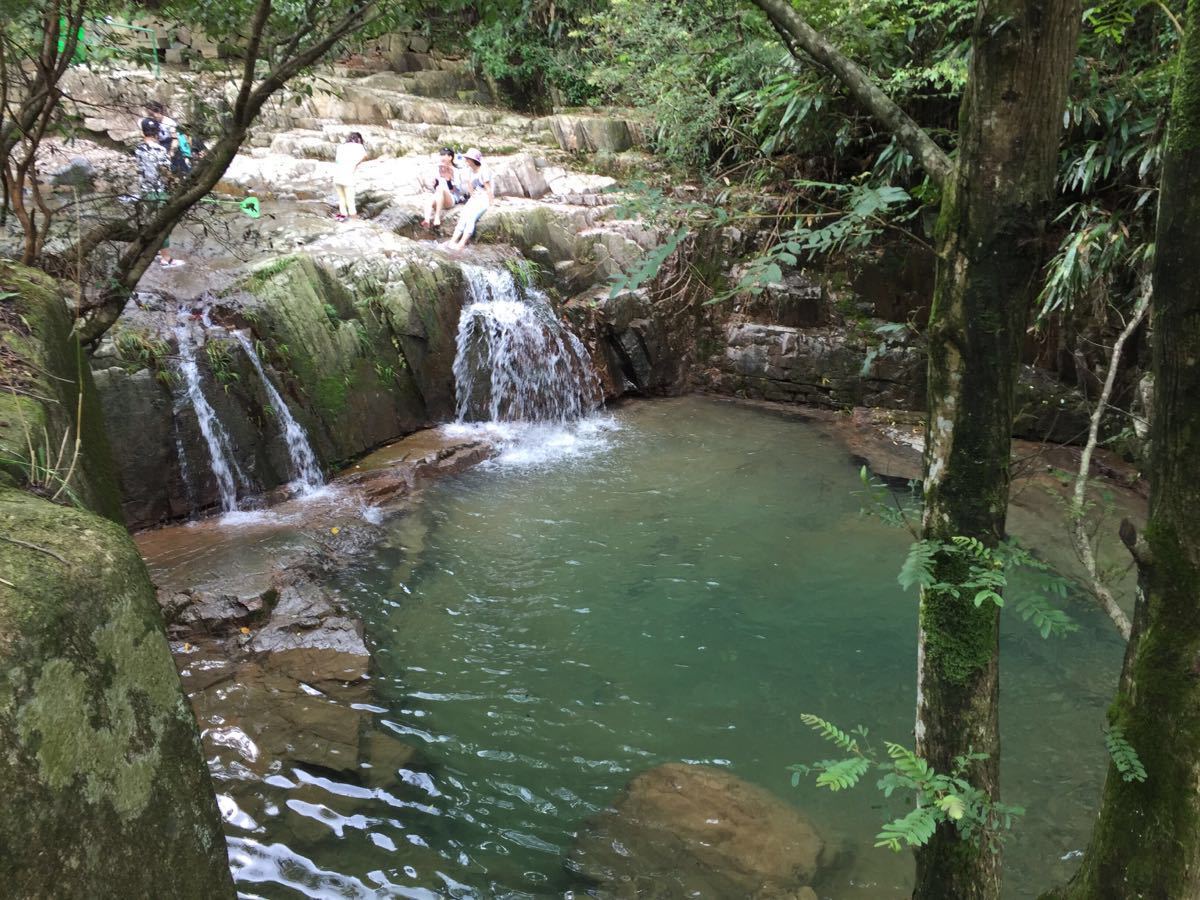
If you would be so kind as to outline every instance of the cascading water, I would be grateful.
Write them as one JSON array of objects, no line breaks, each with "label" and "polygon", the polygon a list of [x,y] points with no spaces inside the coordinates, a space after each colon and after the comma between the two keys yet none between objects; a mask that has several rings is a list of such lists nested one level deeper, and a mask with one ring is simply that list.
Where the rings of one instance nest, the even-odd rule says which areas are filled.
[{"label": "cascading water", "polygon": [[285,402],[266,374],[261,362],[246,333],[242,331],[235,331],[231,334],[238,341],[261,380],[275,411],[292,465],[294,481],[302,495],[323,485],[325,480],[305,430],[294,418]]},{"label": "cascading water", "polygon": [[179,347],[179,370],[184,390],[183,398],[193,409],[209,453],[211,471],[218,488],[223,510],[227,512],[237,511],[238,507],[237,488],[239,480],[244,481],[233,454],[228,434],[203,393],[199,369],[196,359],[197,344],[193,334],[193,328],[181,314],[181,321],[173,331]]},{"label": "cascading water", "polygon": [[602,390],[588,352],[579,338],[560,323],[544,294],[530,287],[523,298],[511,273],[505,270],[463,266],[470,298],[460,317],[454,368],[458,421],[568,423],[597,410],[602,400]]}]

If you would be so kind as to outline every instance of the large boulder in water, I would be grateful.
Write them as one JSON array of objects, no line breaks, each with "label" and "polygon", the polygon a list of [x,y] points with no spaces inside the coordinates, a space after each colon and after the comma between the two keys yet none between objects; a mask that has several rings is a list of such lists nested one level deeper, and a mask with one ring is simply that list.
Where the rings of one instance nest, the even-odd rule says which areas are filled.
[{"label": "large boulder in water", "polygon": [[181,690],[145,567],[124,528],[85,511],[60,506],[16,489],[0,487],[0,636],[0,784],[4,784],[4,814],[0,818],[0,883],[10,897],[138,897],[217,898],[233,896],[224,837],[192,714]]},{"label": "large boulder in water", "polygon": [[767,791],[720,769],[672,762],[639,774],[629,783],[613,807],[591,820],[579,835],[569,859],[570,868],[599,885],[599,896],[617,898],[650,897],[666,900],[677,898],[758,898],[762,900],[791,900],[811,895],[807,890],[821,865],[824,842],[804,815]]}]

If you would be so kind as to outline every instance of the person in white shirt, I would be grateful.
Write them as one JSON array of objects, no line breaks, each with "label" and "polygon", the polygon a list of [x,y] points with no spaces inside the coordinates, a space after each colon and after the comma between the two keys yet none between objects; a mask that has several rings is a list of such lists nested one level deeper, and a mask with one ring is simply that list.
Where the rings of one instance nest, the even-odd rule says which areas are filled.
[{"label": "person in white shirt", "polygon": [[357,218],[355,190],[355,171],[367,156],[361,133],[352,131],[345,142],[339,146],[335,158],[334,184],[340,210],[335,217],[338,221],[344,221],[348,218]]},{"label": "person in white shirt", "polygon": [[428,201],[422,228],[440,228],[442,212],[458,204],[465,203],[468,195],[459,182],[459,171],[454,162],[455,154],[451,148],[445,147],[439,151],[438,166],[433,179],[432,193]]},{"label": "person in white shirt", "polygon": [[487,211],[494,199],[494,180],[489,168],[484,163],[481,151],[472,147],[463,156],[470,170],[468,185],[470,196],[461,214],[451,239],[443,245],[448,249],[454,251],[462,250],[473,235],[479,218]]}]

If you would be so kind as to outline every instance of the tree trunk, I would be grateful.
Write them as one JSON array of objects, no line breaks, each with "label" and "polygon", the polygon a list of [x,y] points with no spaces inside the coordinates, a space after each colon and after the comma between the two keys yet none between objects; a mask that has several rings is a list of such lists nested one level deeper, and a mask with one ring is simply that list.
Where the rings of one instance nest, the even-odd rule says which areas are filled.
[{"label": "tree trunk", "polygon": [[1108,771],[1099,818],[1078,875],[1058,896],[1074,898],[1187,898],[1200,896],[1200,456],[1200,271],[1195,262],[1200,226],[1200,32],[1195,25],[1200,15],[1200,0],[1190,0],[1175,85],[1159,200],[1153,293],[1155,394],[1152,429],[1150,513],[1144,540],[1135,541],[1131,526],[1121,533],[1137,559],[1141,594],[1118,693],[1108,715],[1139,755],[1148,776],[1144,782],[1126,781],[1112,765]]},{"label": "tree trunk", "polygon": [[208,153],[203,162],[184,183],[179,191],[172,195],[135,234],[130,236],[128,222],[114,222],[102,227],[99,234],[85,236],[77,247],[69,252],[68,256],[87,255],[104,239],[129,241],[119,257],[115,271],[97,298],[90,302],[77,320],[75,332],[81,343],[90,344],[98,340],[119,318],[132,292],[174,228],[195,204],[199,202],[217,185],[236,155],[246,135],[246,127],[236,127],[225,132]]},{"label": "tree trunk", "polygon": [[[971,71],[960,114],[959,158],[945,188],[938,228],[939,259],[929,331],[929,422],[926,435],[924,537],[938,541],[968,535],[993,546],[1004,537],[1015,387],[1028,308],[1038,286],[1043,256],[1042,235],[1054,181],[1071,60],[1074,56],[1081,15],[1077,0],[1002,0],[980,4],[974,29]],[[966,768],[968,780],[996,800],[999,792],[999,726],[998,607],[989,602],[977,608],[970,599],[926,591],[919,608],[917,752],[939,771],[951,772],[957,758],[971,753],[988,754]],[[916,898],[979,899],[999,897],[1000,855],[987,841],[968,843],[947,823],[917,853]],[[942,555],[937,564],[938,580],[962,582],[966,566],[960,557]]]},{"label": "tree trunk", "polygon": [[842,54],[822,35],[814,29],[797,13],[790,0],[752,0],[755,6],[762,10],[793,55],[803,54],[832,72],[859,104],[879,121],[908,151],[937,185],[942,186],[951,173],[952,165],[944,151],[856,64]]}]

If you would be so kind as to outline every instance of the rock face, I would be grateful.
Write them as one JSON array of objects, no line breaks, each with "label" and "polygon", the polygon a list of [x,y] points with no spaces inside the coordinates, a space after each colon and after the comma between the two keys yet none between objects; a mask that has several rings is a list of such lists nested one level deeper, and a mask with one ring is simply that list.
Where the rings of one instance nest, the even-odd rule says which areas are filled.
[{"label": "rock face", "polygon": [[[142,560],[122,528],[90,513],[58,506],[13,489],[0,488],[0,534],[21,536],[22,545],[0,542],[0,571],[8,585],[0,585],[0,778],[5,787],[5,814],[0,824],[0,878],[11,897],[98,896],[102,884],[112,896],[233,897],[224,839],[191,712],[182,694]],[[149,847],[170,847],[170,852],[146,852]]]},{"label": "rock face", "polygon": [[[71,337],[65,304],[42,275],[14,266],[3,266],[0,282],[13,295],[0,301],[0,455],[16,459],[31,427],[55,446],[72,446],[81,422],[80,454],[73,465],[65,460],[48,486],[24,484],[27,470],[14,463],[0,469],[0,780],[5,790],[5,815],[0,818],[0,880],[7,896],[155,896],[213,898],[233,896],[220,820],[191,711],[180,688],[146,568],[122,526],[111,457],[101,429],[94,385]],[[34,494],[53,494],[61,480],[74,506],[59,505]],[[147,847],[169,847],[171,852],[147,853]]]},{"label": "rock face", "polygon": [[[11,294],[0,301],[0,484],[24,484],[28,479],[31,444],[42,461],[49,459],[56,474],[50,477],[50,494],[63,487],[62,494],[115,521],[121,521],[120,498],[108,442],[102,423],[91,373],[78,345],[70,335],[71,321],[66,305],[53,282],[40,272],[0,261],[0,293]],[[78,437],[78,454],[74,449]]]},{"label": "rock face", "polygon": [[612,116],[560,114],[550,117],[549,124],[561,149],[574,152],[620,152],[630,149],[641,141],[640,127],[629,119]]},{"label": "rock face", "polygon": [[598,896],[616,898],[758,898],[762,900],[790,900],[805,896],[823,860],[824,842],[802,814],[767,792],[717,768],[670,763],[635,776],[611,809],[587,824],[570,855],[570,867],[598,885]]},{"label": "rock face", "polygon": [[[305,253],[276,259],[246,275],[209,309],[219,324],[205,334],[205,351],[196,353],[202,391],[228,435],[233,456],[252,493],[266,492],[294,477],[268,391],[231,330],[246,330],[268,376],[305,432],[318,458],[330,467],[432,422],[454,418],[453,362],[458,318],[466,291],[458,265],[410,259],[367,258],[352,264],[334,256],[320,261]],[[97,353],[96,372],[109,440],[123,450],[117,459],[125,519],[131,527],[143,527],[214,505],[219,497],[196,413],[185,398],[172,362],[148,365],[137,353],[139,337],[148,327],[167,334],[173,319],[140,325],[134,317],[117,325],[111,349]],[[126,359],[121,348],[132,345],[136,352]]]},{"label": "rock face", "polygon": [[[874,335],[864,335],[843,327],[800,328],[737,322],[727,325],[725,352],[719,362],[721,374],[714,379],[714,386],[725,391],[759,399],[778,400],[841,408],[860,406],[918,409],[924,407],[924,352],[914,345],[888,346],[879,352],[880,339]],[[873,352],[869,366],[866,357]]]}]

